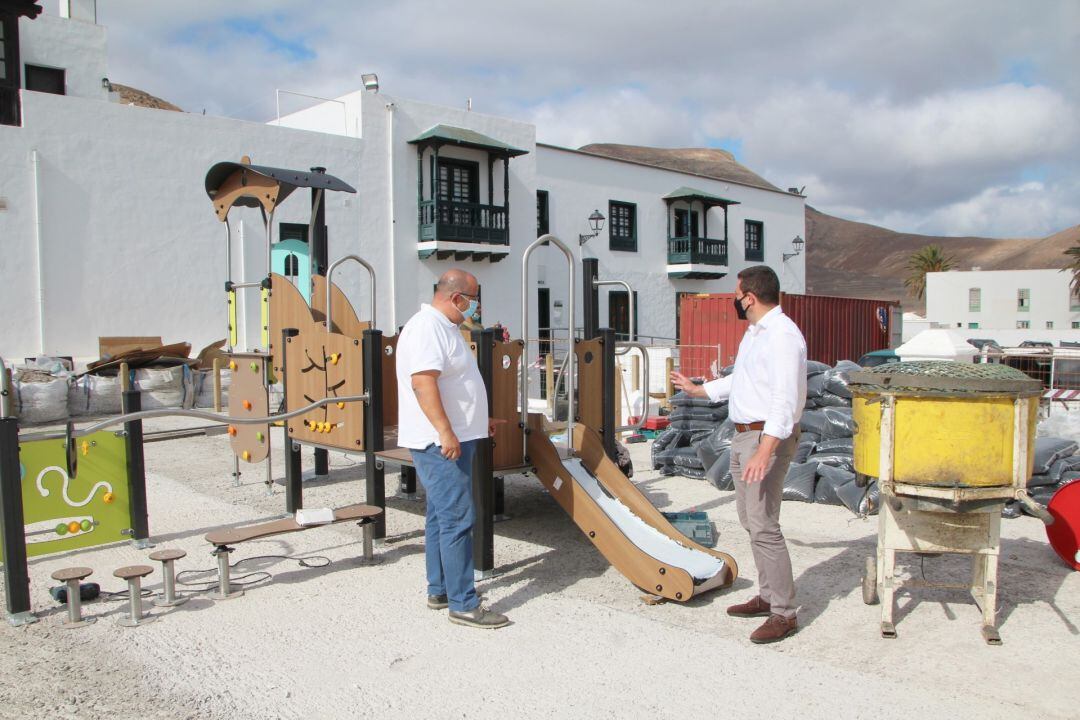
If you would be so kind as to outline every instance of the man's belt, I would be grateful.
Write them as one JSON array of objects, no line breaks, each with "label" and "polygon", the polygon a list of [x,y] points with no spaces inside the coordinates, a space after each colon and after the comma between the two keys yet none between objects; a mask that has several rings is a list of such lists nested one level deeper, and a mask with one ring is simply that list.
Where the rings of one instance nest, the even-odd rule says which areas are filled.
[{"label": "man's belt", "polygon": [[745,424],[735,423],[736,430],[740,433],[744,433],[754,431],[763,431],[765,427],[765,422],[760,421]]}]

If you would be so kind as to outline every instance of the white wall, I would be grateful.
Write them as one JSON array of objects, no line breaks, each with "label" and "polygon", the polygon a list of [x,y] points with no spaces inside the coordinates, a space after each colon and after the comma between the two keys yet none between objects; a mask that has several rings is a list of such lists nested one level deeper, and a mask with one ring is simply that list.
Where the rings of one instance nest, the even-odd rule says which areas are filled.
[{"label": "white wall", "polygon": [[[39,352],[94,358],[102,335],[162,335],[166,342],[188,340],[197,348],[226,335],[224,231],[204,191],[204,175],[213,163],[249,155],[256,164],[306,169],[319,164],[356,187],[365,147],[358,140],[205,116],[141,108],[63,96],[23,92],[24,127],[0,126],[0,197],[7,199],[7,210],[0,213],[0,236],[5,240],[0,261],[0,355],[19,358]],[[389,269],[384,246],[359,233],[367,198],[337,193],[328,198],[327,213],[332,253],[361,252],[385,275]],[[257,211],[236,208],[232,219],[243,220],[249,267],[234,267],[235,278],[257,279],[265,272],[261,222]],[[42,264],[44,283],[45,337],[39,340],[34,185],[32,154],[36,148],[39,160]],[[308,222],[309,192],[297,189],[277,211],[275,222]],[[344,289],[359,305],[356,276],[342,271]]]},{"label": "white wall", "polygon": [[[595,208],[607,217],[609,200],[636,203],[637,252],[609,250],[609,220],[600,234],[581,248],[580,255],[599,258],[599,278],[626,280],[638,293],[638,327],[640,335],[675,338],[676,292],[734,292],[737,272],[756,263],[744,260],[744,221],[748,219],[764,222],[765,263],[778,272],[783,292],[800,293],[805,292],[805,253],[783,263],[782,254],[792,252],[791,241],[797,236],[805,238],[805,199],[795,195],[765,190],[542,145],[537,148],[537,189],[549,191],[549,231],[576,248],[579,234],[590,232],[587,219]],[[729,274],[718,280],[669,279],[666,271],[667,259],[668,206],[662,196],[685,185],[742,203],[729,208],[728,224]],[[545,264],[550,264],[549,279],[553,300],[565,295],[564,264],[552,249],[545,251]],[[723,209],[709,209],[708,237],[723,238]],[[608,325],[607,287],[600,292],[600,326]]]},{"label": "white wall", "polygon": [[[1035,270],[981,271],[955,271],[927,274],[927,320],[939,326],[960,329],[974,337],[991,337],[1004,344],[1003,338],[1007,338],[1010,345],[1025,340],[1080,340],[1080,329],[1073,329],[1073,323],[1080,323],[1080,312],[1072,312],[1070,290],[1071,274],[1053,269]],[[969,311],[969,291],[972,287],[981,289],[981,306],[978,312]],[[1021,288],[1030,290],[1030,310],[1018,310],[1018,292]],[[1017,329],[1017,321],[1029,321],[1030,329]],[[978,329],[968,328],[971,323],[978,323]],[[1047,327],[1048,322],[1053,324],[1052,328]]]},{"label": "white wall", "polygon": [[[106,32],[104,27],[87,21],[60,17],[56,15],[43,13],[35,19],[21,18],[19,22],[20,58],[23,65],[30,64],[65,70],[66,95],[104,100],[108,99],[108,91],[102,86],[102,79],[107,77]],[[25,75],[21,83],[25,88]]]}]

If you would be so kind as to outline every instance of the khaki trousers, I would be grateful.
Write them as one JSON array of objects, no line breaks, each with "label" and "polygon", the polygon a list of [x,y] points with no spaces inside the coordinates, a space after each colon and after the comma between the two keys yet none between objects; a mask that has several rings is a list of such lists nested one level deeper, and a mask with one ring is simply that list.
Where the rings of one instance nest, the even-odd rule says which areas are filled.
[{"label": "khaki trousers", "polygon": [[750,484],[742,481],[743,468],[757,450],[762,432],[755,431],[736,434],[731,445],[731,470],[735,487],[737,512],[742,525],[750,535],[752,552],[758,573],[759,595],[770,604],[772,613],[790,618],[796,615],[796,593],[790,557],[779,522],[783,484],[790,463],[797,448],[799,432],[797,426],[791,436],[780,443],[763,481]]}]

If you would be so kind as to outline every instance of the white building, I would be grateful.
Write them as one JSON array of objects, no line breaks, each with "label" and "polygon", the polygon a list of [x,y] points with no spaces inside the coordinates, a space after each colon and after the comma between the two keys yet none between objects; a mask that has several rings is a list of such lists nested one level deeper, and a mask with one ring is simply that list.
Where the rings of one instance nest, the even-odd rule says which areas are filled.
[{"label": "white building", "polygon": [[[522,252],[545,228],[586,256],[598,258],[601,278],[629,281],[638,296],[638,332],[644,336],[675,338],[677,293],[732,292],[738,269],[762,261],[777,269],[786,293],[805,290],[804,254],[790,258],[793,238],[805,236],[803,197],[774,188],[690,174],[536,143],[537,128],[527,123],[360,90],[265,124],[127,106],[109,100],[105,28],[96,25],[93,0],[64,0],[64,14],[5,21],[5,38],[17,27],[20,50],[0,85],[0,227],[4,281],[0,286],[0,354],[16,359],[40,353],[96,358],[99,335],[160,335],[167,341],[189,340],[196,348],[225,336],[225,234],[203,189],[203,176],[214,162],[250,156],[255,164],[300,169],[321,166],[356,188],[359,194],[326,198],[330,259],[355,252],[374,264],[378,279],[378,325],[391,334],[428,298],[439,274],[457,264],[475,273],[481,284],[485,324],[499,321],[520,337]],[[553,247],[535,253],[527,296],[535,338],[539,322],[564,328],[565,262]],[[241,211],[234,229],[233,280],[258,279],[266,273],[264,232],[257,212]],[[309,204],[298,192],[274,214],[272,241],[306,240]],[[344,266],[335,279],[366,315],[366,294],[359,271]],[[626,323],[625,298],[601,293],[601,325]],[[607,218],[602,232],[577,249],[594,209]],[[253,331],[258,325],[254,301],[247,309]]]},{"label": "white building", "polygon": [[932,327],[961,329],[970,337],[995,339],[1001,346],[1015,346],[1024,340],[1057,342],[1064,341],[1080,341],[1080,298],[1070,292],[1071,273],[1053,269],[1033,270],[979,271],[956,271],[928,273],[926,280],[927,321],[932,322]]}]

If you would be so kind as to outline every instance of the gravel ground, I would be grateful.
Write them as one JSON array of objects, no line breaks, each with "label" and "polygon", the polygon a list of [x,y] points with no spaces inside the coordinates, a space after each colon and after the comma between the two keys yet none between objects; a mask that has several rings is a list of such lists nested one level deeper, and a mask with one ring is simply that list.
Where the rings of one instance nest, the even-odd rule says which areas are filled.
[{"label": "gravel ground", "polygon": [[[988,647],[980,638],[978,609],[961,591],[921,591],[899,595],[898,640],[878,636],[879,608],[863,605],[859,584],[865,557],[875,549],[876,521],[855,518],[843,508],[785,503],[782,522],[791,547],[801,601],[799,634],[782,643],[760,648],[746,639],[757,621],[728,618],[723,608],[754,594],[755,576],[746,536],[737,523],[731,493],[720,493],[702,481],[659,477],[649,469],[649,445],[632,445],[638,485],[661,510],[707,510],[719,533],[719,545],[740,560],[743,574],[734,588],[687,603],[646,606],[635,589],[605,562],[532,477],[507,479],[507,507],[513,518],[496,526],[496,576],[479,584],[491,608],[510,614],[514,625],[492,633],[459,627],[424,606],[422,501],[389,500],[387,543],[376,549],[379,565],[360,566],[360,530],[350,525],[326,527],[240,546],[233,560],[248,558],[234,573],[262,570],[273,575],[233,601],[214,602],[202,591],[149,626],[129,629],[115,625],[124,603],[100,600],[84,608],[100,622],[76,632],[58,628],[65,611],[48,596],[51,571],[73,564],[89,565],[105,590],[122,590],[111,570],[145,560],[147,553],[124,544],[31,560],[32,600],[42,622],[22,628],[0,627],[0,718],[192,718],[485,717],[649,717],[716,713],[738,717],[1076,717],[1080,687],[1072,681],[1080,654],[1080,576],[1060,563],[1047,545],[1041,523],[1029,517],[1004,522],[999,602],[1003,647]],[[268,496],[261,466],[247,472],[234,488],[226,439],[213,436],[147,445],[151,529],[158,547],[180,547],[189,553],[177,570],[214,568],[203,534],[210,528],[271,519],[285,507],[280,485]],[[313,507],[363,501],[363,465],[332,454],[330,481],[306,486],[306,505]],[[964,578],[969,566],[963,559],[940,557],[904,569],[934,579]],[[324,567],[304,568],[294,559],[254,558],[267,555],[323,556],[332,562]],[[148,429],[183,425],[178,421],[157,421]],[[146,587],[161,588],[157,570]]]}]

